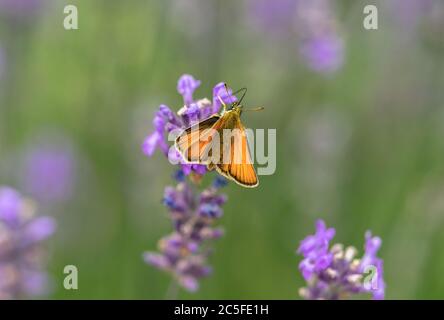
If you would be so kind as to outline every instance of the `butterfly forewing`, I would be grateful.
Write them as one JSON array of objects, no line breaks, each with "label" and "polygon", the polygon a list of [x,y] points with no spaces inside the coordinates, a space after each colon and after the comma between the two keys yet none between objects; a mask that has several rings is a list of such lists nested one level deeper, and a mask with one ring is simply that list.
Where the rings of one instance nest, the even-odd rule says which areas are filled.
[{"label": "butterfly forewing", "polygon": [[213,142],[217,140],[216,134],[218,125],[217,124],[220,119],[220,115],[213,115],[213,116],[194,125],[185,130],[176,138],[175,145],[177,149],[183,156],[185,160],[191,163],[195,163],[204,164],[208,163],[208,156],[212,154],[211,149]]}]

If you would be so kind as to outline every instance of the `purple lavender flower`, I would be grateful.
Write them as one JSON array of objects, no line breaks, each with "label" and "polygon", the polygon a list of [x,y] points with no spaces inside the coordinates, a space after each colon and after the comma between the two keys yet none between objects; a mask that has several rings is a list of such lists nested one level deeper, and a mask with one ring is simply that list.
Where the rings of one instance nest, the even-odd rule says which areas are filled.
[{"label": "purple lavender flower", "polygon": [[[146,155],[151,156],[158,147],[173,164],[180,164],[180,169],[173,175],[177,182],[177,187],[168,186],[165,190],[163,202],[168,209],[174,229],[172,233],[162,238],[158,244],[159,253],[151,252],[144,252],[143,257],[144,261],[161,270],[167,271],[182,287],[191,292],[198,290],[200,278],[207,276],[211,273],[211,269],[207,264],[207,259],[210,252],[204,246],[210,240],[220,238],[223,234],[223,229],[213,227],[214,222],[223,215],[222,205],[226,202],[226,196],[218,193],[219,189],[226,185],[225,179],[218,176],[211,185],[199,193],[196,187],[200,184],[201,178],[207,171],[205,165],[189,164],[184,163],[182,157],[174,147],[170,148],[166,142],[168,135],[174,133],[179,134],[186,128],[209,117],[220,110],[221,104],[220,99],[227,104],[235,102],[237,98],[233,94],[231,90],[226,88],[223,83],[217,84],[213,90],[213,101],[206,99],[194,100],[193,95],[195,90],[199,87],[201,82],[190,75],[186,74],[178,80],[177,89],[183,98],[184,105],[176,114],[167,106],[161,105],[155,115],[154,122],[155,131],[146,138],[141,149]],[[190,180],[185,179],[189,176]]]},{"label": "purple lavender flower", "polygon": [[76,164],[74,153],[72,149],[65,141],[45,141],[45,143],[40,144],[28,150],[25,156],[24,169],[22,175],[23,185],[26,192],[39,201],[43,203],[53,203],[65,201],[71,197],[74,187]]},{"label": "purple lavender flower", "polygon": [[40,10],[45,0],[0,0],[0,13],[6,13],[7,15],[16,17],[33,15]]},{"label": "purple lavender flower", "polygon": [[306,257],[300,264],[300,269],[306,281],[309,280],[315,273],[326,269],[326,268],[331,262],[333,258],[332,254],[328,251],[329,241],[335,236],[335,230],[332,228],[326,229],[325,223],[320,219],[316,224],[316,228],[317,230],[315,235],[309,236],[302,241],[298,251]]},{"label": "purple lavender flower", "polygon": [[361,260],[360,266],[360,271],[364,273],[368,267],[372,266],[376,267],[377,272],[375,280],[365,285],[365,290],[372,290],[373,295],[374,299],[384,299],[385,289],[385,284],[383,278],[383,260],[377,257],[376,255],[383,241],[378,237],[372,237],[371,231],[367,231],[365,235],[366,242],[365,243],[365,251],[364,255]]},{"label": "purple lavender flower", "polygon": [[273,35],[282,36],[292,32],[292,25],[295,18],[296,9],[298,0],[276,0],[272,1],[268,0],[249,0],[247,10],[252,20],[256,26],[260,27],[261,31],[264,31]]},{"label": "purple lavender flower", "polygon": [[142,151],[148,156],[152,156],[157,148],[159,149],[167,156],[171,163],[180,163],[184,174],[189,175],[192,171],[198,175],[202,175],[206,173],[206,168],[204,165],[190,164],[186,164],[174,147],[170,148],[166,142],[171,134],[173,136],[178,134],[191,125],[196,123],[209,117],[220,110],[220,102],[218,96],[227,104],[236,101],[236,97],[232,95],[231,89],[226,90],[222,82],[218,84],[213,88],[213,102],[207,99],[193,100],[194,91],[199,87],[201,82],[190,75],[186,74],[179,78],[177,86],[177,91],[182,95],[184,102],[184,106],[175,114],[167,105],[160,105],[159,109],[155,114],[153,121],[154,128],[154,132],[147,136],[142,145]]},{"label": "purple lavender flower", "polygon": [[340,69],[344,62],[345,49],[344,48],[344,41],[339,32],[339,23],[334,13],[332,0],[312,0],[308,1],[288,0],[279,0],[275,1],[261,0],[255,0],[250,2],[247,10],[251,15],[255,24],[268,33],[272,33],[274,39],[275,35],[287,38],[297,35],[299,39],[299,52],[302,58],[309,68],[314,71],[323,74],[330,74]]},{"label": "purple lavender flower", "polygon": [[334,34],[326,34],[316,37],[309,38],[301,42],[300,47],[300,51],[301,55],[311,69],[320,73],[331,73],[336,71],[343,65],[344,51],[344,47],[343,40]]},{"label": "purple lavender flower", "polygon": [[429,12],[433,10],[433,5],[442,1],[438,0],[393,0],[387,4],[393,16],[394,21],[400,24],[403,29],[405,33],[409,33],[413,32],[419,21]]},{"label": "purple lavender flower", "polygon": [[217,193],[219,189],[223,184],[218,177],[215,183],[197,195],[193,189],[184,179],[183,173],[179,171],[176,175],[179,184],[175,187],[166,187],[163,202],[168,209],[174,227],[174,231],[160,240],[158,246],[160,253],[146,252],[143,255],[145,262],[170,273],[182,287],[191,292],[198,290],[199,286],[198,279],[210,275],[211,269],[206,263],[209,252],[203,246],[208,240],[217,239],[223,235],[223,229],[213,227],[214,222],[223,215],[222,206],[226,201],[226,197]]},{"label": "purple lavender flower", "polygon": [[14,189],[7,187],[0,187],[0,299],[14,299],[45,294],[48,288],[48,277],[44,269],[44,251],[42,246],[42,242],[50,237],[54,233],[56,226],[55,222],[52,218],[44,216],[40,217],[34,217],[34,207],[31,201],[24,198]]},{"label": "purple lavender flower", "polygon": [[237,101],[237,99],[233,94],[231,89],[230,88],[226,88],[224,83],[220,81],[213,89],[213,113],[217,113],[219,112],[222,105],[218,97],[220,97],[222,101],[226,104],[231,104]]},{"label": "purple lavender flower", "polygon": [[[342,244],[336,244],[329,248],[330,242],[334,236],[335,231],[332,227],[327,229],[324,221],[318,220],[316,224],[316,233],[305,238],[299,246],[298,251],[304,258],[298,266],[304,278],[307,282],[307,287],[299,289],[301,296],[306,299],[344,299],[351,295],[356,294],[369,293],[373,295],[373,299],[384,299],[385,285],[383,278],[383,261],[376,256],[381,244],[381,239],[378,237],[373,237],[369,231],[366,234],[365,252],[361,259],[354,259],[358,251],[353,247],[344,248]],[[370,282],[366,282],[364,277],[372,266],[376,272]]]},{"label": "purple lavender flower", "polygon": [[338,22],[335,16],[331,1],[327,0],[314,0],[310,1],[304,1],[298,2],[296,26],[300,37],[300,53],[302,57],[306,62],[309,68],[320,73],[331,73],[336,71],[343,65],[344,59],[344,42],[338,31]]}]

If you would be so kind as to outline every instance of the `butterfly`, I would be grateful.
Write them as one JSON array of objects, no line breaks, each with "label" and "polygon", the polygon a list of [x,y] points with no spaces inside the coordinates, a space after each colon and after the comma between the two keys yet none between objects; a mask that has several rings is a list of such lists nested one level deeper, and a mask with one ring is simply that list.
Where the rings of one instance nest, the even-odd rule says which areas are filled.
[{"label": "butterfly", "polygon": [[[241,104],[247,90],[245,87],[237,91],[239,92],[244,91],[240,100],[232,103],[229,109],[222,99],[217,96],[223,107],[222,114],[214,114],[208,118],[197,123],[184,130],[175,140],[175,146],[186,162],[194,164],[205,164],[210,172],[215,169],[219,174],[231,180],[244,187],[252,188],[258,186],[259,182],[256,172],[252,163],[249,151],[246,131],[241,121],[240,116],[244,110]],[[252,111],[258,111],[263,109],[263,107],[245,109]],[[225,85],[228,97],[229,96],[227,86]]]}]

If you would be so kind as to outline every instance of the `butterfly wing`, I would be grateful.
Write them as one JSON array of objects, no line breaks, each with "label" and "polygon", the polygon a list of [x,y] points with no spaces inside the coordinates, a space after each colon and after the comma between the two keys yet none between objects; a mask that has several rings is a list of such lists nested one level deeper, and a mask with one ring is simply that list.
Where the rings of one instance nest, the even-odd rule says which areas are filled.
[{"label": "butterfly wing", "polygon": [[217,164],[216,169],[222,175],[236,182],[240,185],[246,187],[256,187],[259,182],[253,165],[251,159],[248,146],[247,136],[244,128],[239,119],[232,130],[231,141],[223,141],[223,150],[222,154],[230,154],[228,163],[221,158],[221,163]]},{"label": "butterfly wing", "polygon": [[190,163],[204,164],[208,162],[207,158],[208,156],[208,148],[211,147],[214,135],[217,131],[217,129],[220,125],[220,116],[216,114],[184,130],[176,139],[175,144],[176,148],[182,155],[184,159]]},{"label": "butterfly wing", "polygon": [[[256,187],[258,184],[258,179],[250,157],[246,133],[238,115],[232,112],[228,112],[222,116],[215,115],[192,126],[183,131],[177,138],[175,142],[176,149],[181,153],[184,159],[190,163],[206,164],[209,170],[216,168],[217,172],[220,174],[244,187]],[[231,130],[231,138],[224,142],[223,135],[223,129]],[[211,154],[215,149],[219,153],[216,155]],[[212,160],[219,159],[216,161]]]}]

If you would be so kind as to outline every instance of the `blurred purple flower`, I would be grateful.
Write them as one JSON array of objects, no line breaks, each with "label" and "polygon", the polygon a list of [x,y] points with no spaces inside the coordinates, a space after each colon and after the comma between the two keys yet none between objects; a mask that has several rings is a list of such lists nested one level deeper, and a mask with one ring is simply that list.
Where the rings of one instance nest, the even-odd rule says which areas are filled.
[{"label": "blurred purple flower", "polygon": [[332,261],[332,254],[328,250],[330,240],[334,237],[335,232],[334,228],[326,229],[324,221],[320,220],[316,224],[316,234],[306,237],[301,243],[297,253],[299,253],[306,257],[300,264],[300,269],[305,279],[308,280],[317,272],[325,270]]},{"label": "blurred purple flower", "polygon": [[179,78],[177,86],[177,91],[182,95],[184,102],[184,106],[175,114],[168,106],[161,104],[153,119],[154,132],[147,136],[142,145],[142,151],[148,156],[152,156],[156,149],[160,149],[171,163],[180,163],[184,173],[188,175],[192,172],[201,175],[206,174],[206,168],[204,165],[190,164],[186,164],[179,153],[173,147],[169,147],[167,143],[169,135],[179,134],[185,129],[199,121],[204,120],[220,110],[220,102],[218,96],[227,104],[234,102],[237,98],[232,95],[231,89],[226,90],[223,83],[219,83],[213,90],[213,103],[207,99],[193,100],[194,91],[199,87],[201,82],[190,75],[186,74]]},{"label": "blurred purple flower", "polygon": [[39,11],[44,4],[44,0],[0,0],[0,14],[5,14],[16,17],[33,15]]},{"label": "blurred purple flower", "polygon": [[344,42],[338,30],[339,23],[335,15],[332,1],[328,0],[314,0],[310,1],[304,1],[298,2],[296,26],[300,37],[300,54],[310,68],[314,71],[321,73],[331,73],[336,71],[343,65],[345,52],[344,47]]},{"label": "blurred purple flower", "polygon": [[324,74],[329,74],[338,70],[343,65],[345,52],[344,45],[344,41],[339,32],[339,22],[334,13],[334,1],[330,0],[312,0],[308,1],[288,0],[279,0],[275,1],[261,0],[256,1],[251,1],[247,10],[252,17],[255,24],[267,32],[271,32],[273,36],[277,35],[286,38],[295,34],[299,37],[299,51],[301,56],[309,68],[316,72]]},{"label": "blurred purple flower", "polygon": [[[355,259],[357,251],[354,247],[347,247],[344,251],[343,244],[336,244],[329,248],[329,244],[335,234],[335,230],[332,228],[327,229],[324,221],[318,220],[316,224],[316,233],[307,237],[301,241],[298,251],[304,258],[298,266],[304,278],[307,282],[307,287],[299,289],[301,296],[306,299],[327,299],[331,300],[348,298],[349,295],[364,293],[371,293],[374,299],[384,299],[385,285],[383,278],[383,260],[375,256],[381,245],[381,239],[378,237],[372,237],[370,232],[366,233],[365,253],[361,259]],[[376,271],[375,280],[371,279],[371,283],[367,283],[363,280],[369,267],[374,267]]]},{"label": "blurred purple flower", "polygon": [[29,149],[25,156],[24,171],[23,169],[22,177],[24,188],[29,194],[40,202],[45,203],[52,203],[65,201],[70,198],[73,192],[76,167],[76,160],[72,149],[64,142],[46,142]]},{"label": "blurred purple flower", "polygon": [[442,0],[393,0],[388,3],[390,11],[392,11],[393,18],[395,22],[399,23],[404,31],[407,29],[410,33],[417,25],[419,20],[425,16],[429,12],[433,9],[434,3],[438,3]]},{"label": "blurred purple flower", "polygon": [[170,273],[182,287],[191,292],[198,290],[199,286],[198,279],[210,275],[211,269],[206,263],[209,252],[202,247],[209,240],[220,238],[223,234],[223,230],[212,226],[216,220],[222,216],[223,212],[222,207],[226,200],[226,196],[218,194],[218,189],[224,185],[219,176],[214,184],[196,195],[191,186],[184,179],[183,172],[179,171],[176,175],[178,182],[177,187],[166,187],[163,202],[168,209],[174,227],[174,231],[160,240],[158,246],[160,253],[146,252],[142,256],[145,262]]},{"label": "blurred purple flower", "polygon": [[295,13],[298,0],[250,0],[248,2],[247,11],[255,25],[261,28],[261,30],[274,35],[282,36],[292,32],[292,25],[295,18]]},{"label": "blurred purple flower", "polygon": [[360,267],[360,272],[366,272],[366,268],[370,266],[375,266],[377,270],[376,280],[372,283],[369,283],[369,288],[365,288],[370,291],[372,284],[376,284],[374,286],[373,295],[375,299],[384,299],[385,289],[385,284],[383,278],[383,260],[377,257],[376,255],[383,241],[378,237],[372,237],[371,231],[367,231],[365,235],[366,242],[365,243],[365,251],[364,255],[361,260]]},{"label": "blurred purple flower", "polygon": [[48,277],[44,269],[44,261],[45,253],[42,246],[42,242],[52,236],[56,228],[56,222],[51,217],[34,217],[34,208],[31,202],[23,197],[14,189],[7,187],[0,187],[0,299],[14,299],[45,294],[48,288]]},{"label": "blurred purple flower", "polygon": [[307,39],[300,44],[300,51],[301,55],[311,69],[317,72],[324,73],[329,73],[337,71],[343,64],[344,52],[344,47],[343,40],[336,35],[332,34],[328,34]]}]

